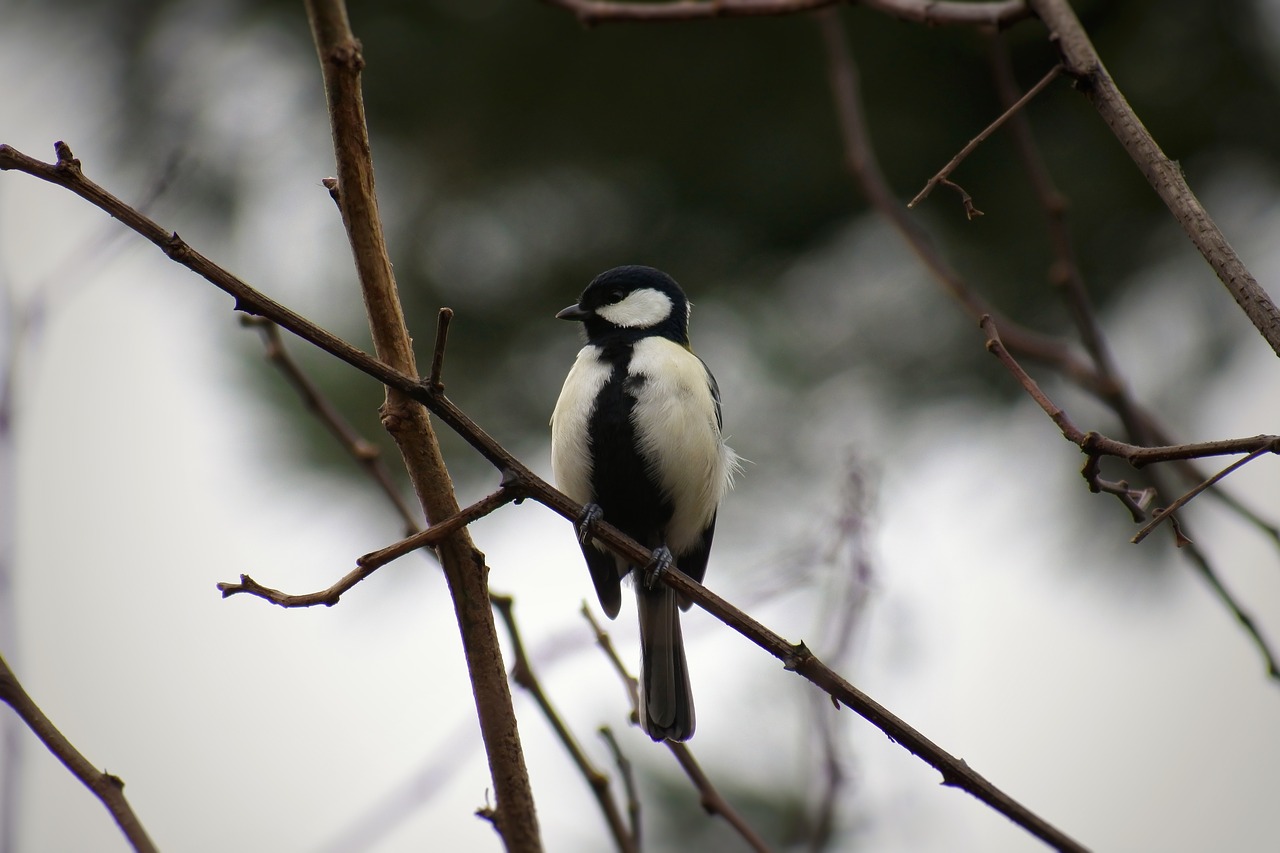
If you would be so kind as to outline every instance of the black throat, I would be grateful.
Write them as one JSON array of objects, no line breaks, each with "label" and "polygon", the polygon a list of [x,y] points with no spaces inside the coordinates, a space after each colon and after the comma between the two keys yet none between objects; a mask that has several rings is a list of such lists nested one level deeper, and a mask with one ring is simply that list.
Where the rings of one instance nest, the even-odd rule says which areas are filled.
[{"label": "black throat", "polygon": [[663,544],[663,532],[674,511],[672,503],[662,492],[640,451],[633,413],[638,395],[647,380],[645,376],[628,373],[636,342],[641,338],[651,336],[651,332],[632,335],[611,334],[595,344],[600,349],[600,358],[611,365],[611,375],[599,392],[589,425],[592,462],[591,486],[595,501],[602,509],[607,520],[650,549]]}]

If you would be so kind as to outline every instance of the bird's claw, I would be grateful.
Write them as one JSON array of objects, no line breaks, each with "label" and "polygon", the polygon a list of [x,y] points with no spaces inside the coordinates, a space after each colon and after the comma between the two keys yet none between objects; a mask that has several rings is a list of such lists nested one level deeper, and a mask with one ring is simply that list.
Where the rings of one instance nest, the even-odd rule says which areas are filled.
[{"label": "bird's claw", "polygon": [[674,558],[670,550],[665,546],[661,546],[652,552],[652,559],[643,569],[642,581],[646,589],[652,591],[660,584],[661,575],[674,565]]},{"label": "bird's claw", "polygon": [[604,515],[600,506],[595,503],[587,503],[584,508],[575,525],[579,541],[582,545],[586,545],[591,537],[591,529],[594,524],[602,519]]}]

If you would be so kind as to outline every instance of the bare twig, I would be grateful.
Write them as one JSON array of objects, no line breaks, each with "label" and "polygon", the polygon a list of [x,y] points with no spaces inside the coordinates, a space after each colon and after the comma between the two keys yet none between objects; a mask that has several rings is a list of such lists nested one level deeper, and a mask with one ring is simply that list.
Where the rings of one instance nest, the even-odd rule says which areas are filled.
[{"label": "bare twig", "polygon": [[959,195],[966,217],[970,221],[986,214],[976,207],[970,194],[962,187],[958,184],[946,178],[942,178],[937,182],[941,185],[953,190]]},{"label": "bare twig", "polygon": [[[1078,446],[1089,458],[1082,472],[1092,490],[1108,492],[1120,496],[1133,513],[1135,522],[1145,517],[1145,505],[1123,482],[1109,483],[1098,478],[1098,458],[1103,455],[1117,456],[1138,467],[1157,462],[1248,452],[1247,457],[1202,485],[1195,493],[1245,463],[1265,453],[1280,454],[1280,436],[1266,435],[1250,438],[1163,447],[1144,448],[1107,438],[1096,433],[1081,431],[1060,407],[1053,403],[1002,344],[992,319],[986,316],[981,324],[988,337],[987,346],[1059,428],[1065,438]],[[1263,656],[1269,677],[1280,681],[1280,663],[1255,621],[1226,587],[1204,555],[1194,544],[1174,513],[1179,504],[1165,511],[1161,517],[1170,519],[1179,546],[1185,548],[1194,565],[1243,628]]]},{"label": "bare twig", "polygon": [[1275,443],[1271,446],[1261,447],[1218,472],[1184,494],[1167,507],[1159,510],[1154,514],[1152,520],[1136,533],[1130,541],[1135,544],[1140,543],[1153,529],[1196,496],[1236,470],[1251,461],[1268,452],[1278,452]]},{"label": "bare twig", "polygon": [[670,741],[665,741],[666,745],[699,793],[701,806],[707,814],[721,817],[733,828],[750,848],[758,853],[769,853],[772,849],[745,820],[740,813],[726,801],[699,765],[687,743]]},{"label": "bare twig", "polygon": [[635,778],[631,761],[626,757],[609,726],[601,726],[598,732],[607,745],[612,755],[620,777],[622,779],[627,798],[628,823],[631,837],[637,848],[641,848],[641,807]]},{"label": "bare twig", "polygon": [[950,0],[674,0],[662,3],[624,2],[617,0],[542,0],[546,4],[569,10],[585,25],[615,22],[674,22],[734,17],[778,16],[796,14],[845,3],[865,6],[892,17],[930,26],[976,26],[1000,29],[1031,16],[1024,0],[989,0],[985,2],[954,2]]},{"label": "bare twig", "polygon": [[5,660],[0,655],[0,700],[9,705],[28,727],[45,745],[102,803],[119,826],[133,848],[140,853],[153,853],[157,849],[123,794],[124,783],[118,776],[97,770],[56,727],[29,696]]},{"label": "bare twig", "polygon": [[1280,454],[1280,436],[1266,435],[1160,447],[1144,447],[1108,438],[1097,433],[1083,431],[1074,423],[1064,410],[1051,400],[1005,347],[993,319],[987,315],[980,321],[980,327],[987,336],[987,348],[1015,378],[1027,393],[1058,427],[1064,437],[1088,454],[1119,457],[1135,467],[1162,462],[1243,453],[1267,452]]},{"label": "bare twig", "polygon": [[591,627],[597,645],[602,651],[621,680],[628,697],[629,706],[632,710],[630,720],[632,725],[638,725],[638,681],[629,672],[617,652],[607,631],[605,631],[589,608],[588,604],[584,601],[580,609],[581,614]]},{"label": "bare twig", "polygon": [[1029,329],[1007,318],[973,289],[963,277],[946,261],[929,235],[898,199],[886,181],[880,168],[867,130],[857,70],[838,16],[829,10],[815,15],[827,56],[831,86],[848,168],[872,208],[889,222],[943,288],[975,322],[988,313],[997,318],[1009,348],[1023,356],[1054,365],[1062,374],[1092,393],[1103,393],[1102,380],[1095,368],[1063,340]]},{"label": "bare twig", "polygon": [[629,830],[612,794],[609,777],[594,766],[543,689],[525,651],[522,638],[513,614],[514,600],[509,596],[494,596],[493,603],[503,620],[510,638],[514,657],[512,679],[532,696],[591,789],[604,816],[617,849],[623,853],[635,853],[639,849],[637,840]]},{"label": "bare twig", "polygon": [[[1132,397],[1106,341],[1095,309],[1084,283],[1067,223],[1067,202],[1055,185],[1037,146],[1025,113],[1020,111],[1010,121],[1010,134],[1036,195],[1046,213],[1049,239],[1054,258],[1049,275],[1051,283],[1062,292],[1082,341],[1101,375],[1098,398],[1114,410],[1121,421],[1131,442],[1146,445],[1172,445],[1167,431]],[[1008,107],[1020,98],[1006,44],[1001,38],[991,37],[989,54],[994,81],[1002,102]],[[1211,493],[1248,522],[1270,537],[1273,543],[1280,544],[1280,527],[1265,520],[1262,516],[1220,487]],[[1188,460],[1176,463],[1174,467],[1187,481],[1196,482],[1206,478],[1200,467]],[[1156,492],[1170,491],[1161,472],[1153,471],[1150,475]],[[1134,512],[1134,521],[1142,521],[1146,512]]]},{"label": "bare twig", "polygon": [[1280,662],[1268,644],[1252,615],[1242,607],[1214,570],[1203,553],[1197,548],[1187,546],[1192,542],[1177,514],[1170,516],[1170,523],[1174,529],[1177,543],[1186,549],[1187,555],[1198,572],[1209,585],[1212,591],[1229,610],[1262,655],[1267,668],[1268,676],[1275,681],[1280,681]]},{"label": "bare twig", "polygon": [[[724,819],[743,839],[751,848],[759,853],[767,853],[770,849],[764,841],[736,810],[723,798],[697,762],[686,743],[665,741],[664,745],[668,748],[699,793],[701,807],[710,815],[717,815]],[[618,656],[609,636],[596,619],[584,601],[581,612],[591,627],[597,643],[604,653],[621,680],[627,693],[631,709],[630,720],[633,725],[638,725],[638,701],[637,682]]]},{"label": "bare twig", "polygon": [[1065,71],[1075,79],[1077,88],[1086,95],[1192,242],[1275,353],[1280,356],[1280,310],[1254,278],[1190,188],[1179,164],[1166,156],[1127,101],[1104,66],[1093,44],[1067,0],[1028,0],[1028,4],[1050,30],[1052,40],[1060,51]]},{"label": "bare twig", "polygon": [[[364,64],[360,44],[352,31],[343,0],[306,0],[306,10],[322,71],[334,145],[339,206],[351,246],[376,353],[390,367],[404,375],[417,376],[416,362],[381,225],[362,96],[361,74]],[[508,851],[542,851],[539,824],[489,596],[484,556],[474,545],[465,526],[436,543],[435,547],[450,590],[494,788],[493,823]],[[460,513],[457,499],[428,413],[400,388],[388,384],[381,414],[384,426],[396,442],[428,523],[439,523]]]},{"label": "bare twig", "polygon": [[242,593],[258,597],[285,608],[305,608],[320,605],[328,607],[337,604],[343,594],[385,565],[402,556],[425,547],[435,547],[470,523],[519,498],[521,493],[505,486],[449,518],[387,547],[357,558],[357,567],[331,586],[318,592],[302,594],[289,594],[262,585],[243,573],[238,583],[221,582],[217,586],[224,599]]},{"label": "bare twig", "polygon": [[[939,183],[944,182],[957,167],[984,141],[1053,81],[1064,69],[1060,63],[1051,68],[1037,84],[1009,107],[996,119],[968,143],[936,174],[931,178],[914,198],[907,204],[907,208],[913,208],[925,199]],[[967,218],[972,219],[975,215],[971,200],[965,194]],[[981,215],[980,210],[976,215]]]},{"label": "bare twig", "polygon": [[[819,608],[814,620],[824,652],[837,665],[848,664],[858,627],[869,603],[873,572],[868,543],[869,514],[873,499],[864,466],[855,458],[850,458],[835,512],[812,537],[819,545],[805,561],[825,567]],[[818,766],[809,775],[816,789],[815,804],[808,822],[808,848],[815,853],[828,847],[836,826],[838,805],[848,780],[848,729],[831,706],[830,698],[810,690],[806,696],[811,722],[807,732]]]},{"label": "bare twig", "polygon": [[260,317],[244,316],[241,323],[259,329],[263,339],[266,358],[276,367],[298,394],[304,404],[337,440],[341,446],[378,486],[395,508],[405,525],[407,533],[412,534],[419,529],[415,515],[403,497],[382,457],[378,447],[363,437],[325,396],[289,354],[275,323]]},{"label": "bare twig", "polygon": [[442,379],[442,375],[444,356],[447,343],[448,332],[453,313],[452,309],[446,307],[439,310],[436,339],[431,369],[428,384],[437,391],[444,391],[444,386]]}]

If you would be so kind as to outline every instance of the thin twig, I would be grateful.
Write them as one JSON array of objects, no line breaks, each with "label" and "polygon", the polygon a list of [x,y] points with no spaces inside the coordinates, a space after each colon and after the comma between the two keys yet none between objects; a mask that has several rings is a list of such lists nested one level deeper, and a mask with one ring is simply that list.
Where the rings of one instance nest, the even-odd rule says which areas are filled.
[{"label": "thin twig", "polygon": [[1250,272],[1189,186],[1180,164],[1166,156],[1127,101],[1104,66],[1091,40],[1067,0],[1028,0],[1028,4],[1050,30],[1052,43],[1059,49],[1066,72],[1074,78],[1077,87],[1090,101],[1198,250],[1274,352],[1280,356],[1280,310]]},{"label": "thin twig", "polygon": [[506,627],[512,645],[514,660],[511,678],[532,696],[591,790],[603,814],[617,848],[622,853],[638,853],[638,842],[626,824],[611,791],[610,779],[592,763],[543,689],[525,651],[522,638],[513,614],[514,600],[509,596],[496,596],[492,601]]},{"label": "thin twig", "polygon": [[701,806],[707,814],[723,818],[742,838],[750,848],[758,853],[771,853],[772,849],[745,820],[722,796],[695,759],[687,743],[670,741],[665,741],[666,745],[699,793]]},{"label": "thin twig", "polygon": [[[988,336],[987,347],[1021,384],[1024,389],[1059,427],[1066,439],[1078,445],[1089,458],[1082,472],[1094,491],[1109,491],[1122,497],[1128,486],[1122,481],[1109,488],[1098,477],[1098,462],[1101,455],[1120,456],[1135,465],[1164,461],[1246,452],[1250,456],[1222,472],[1222,476],[1265,453],[1280,454],[1280,436],[1258,436],[1254,438],[1157,448],[1140,448],[1110,439],[1093,432],[1083,432],[1074,424],[1063,410],[1051,401],[1003,346],[991,318],[983,319],[982,327]],[[1197,548],[1174,512],[1174,505],[1164,513],[1174,527],[1176,539],[1218,597],[1230,611],[1262,654],[1269,677],[1280,681],[1280,665],[1274,652],[1251,616],[1226,587],[1202,551]],[[1136,501],[1131,498],[1135,522],[1141,520]]]},{"label": "thin twig", "polygon": [[0,700],[11,707],[27,726],[66,767],[79,780],[99,799],[118,825],[134,850],[140,853],[153,853],[157,849],[123,793],[124,783],[118,776],[99,770],[89,762],[57,728],[29,696],[4,658],[0,654]]},{"label": "thin twig", "polygon": [[[352,253],[377,357],[403,376],[417,376],[416,360],[382,227],[360,78],[365,62],[360,43],[352,30],[344,0],[305,0],[306,11],[322,72],[334,147],[339,206]],[[459,632],[494,791],[493,824],[508,851],[539,853],[543,849],[538,818],[492,608],[489,601],[485,560],[464,526],[435,546],[447,582]],[[430,417],[404,390],[388,384],[381,413],[382,423],[397,445],[428,523],[438,524],[461,511]]]},{"label": "thin twig", "polygon": [[[847,665],[855,641],[856,631],[867,609],[874,572],[869,547],[869,519],[873,498],[864,467],[856,458],[850,458],[835,512],[812,537],[819,545],[812,554],[805,557],[806,562],[824,567],[820,605],[813,621],[824,651],[835,665]],[[808,732],[811,748],[820,764],[810,775],[816,787],[816,805],[808,822],[808,848],[815,853],[828,848],[837,823],[837,809],[848,778],[848,729],[832,708],[829,698],[810,690],[806,696],[812,722]]]},{"label": "thin twig", "polygon": [[[1220,601],[1226,606],[1262,655],[1267,668],[1267,675],[1275,681],[1280,681],[1280,662],[1266,640],[1251,613],[1244,609],[1211,566],[1202,551],[1193,547],[1185,547],[1189,559]],[[1191,539],[1177,515],[1171,515],[1171,523],[1174,527],[1179,542],[1189,543]]]},{"label": "thin twig", "polygon": [[954,2],[950,0],[674,0],[662,3],[622,2],[615,0],[542,0],[546,4],[568,10],[586,25],[616,22],[650,23],[687,21],[734,17],[779,16],[797,14],[846,3],[865,6],[894,18],[932,26],[974,26],[1001,29],[1030,16],[1024,0],[989,0],[985,2]]},{"label": "thin twig", "polygon": [[519,498],[520,494],[517,490],[504,486],[492,494],[461,510],[454,516],[382,549],[357,558],[357,567],[328,588],[313,593],[290,594],[264,586],[243,573],[238,583],[221,582],[216,585],[224,599],[237,594],[249,594],[285,608],[306,608],[321,605],[328,607],[336,605],[343,594],[391,561],[421,548],[433,547],[474,521]]},{"label": "thin twig", "polygon": [[[931,178],[914,198],[907,204],[907,208],[913,208],[927,197],[938,184],[945,181],[950,175],[975,149],[1060,75],[1064,67],[1059,63],[1052,67],[1040,81],[969,142],[936,174]],[[974,218],[972,203],[965,194],[967,200],[966,211],[970,219]],[[975,215],[982,215],[980,211]]]},{"label": "thin twig", "polygon": [[971,196],[963,187],[947,178],[943,178],[938,183],[956,192],[959,196],[967,219],[971,221],[976,218],[983,216],[984,212],[976,207]]},{"label": "thin twig", "polygon": [[395,484],[389,469],[383,460],[379,448],[361,435],[322,392],[289,354],[275,322],[259,317],[245,316],[241,318],[243,324],[259,329],[268,361],[276,367],[299,396],[304,404],[338,442],[343,449],[369,476],[393,505],[404,523],[407,533],[412,534],[419,529],[417,519]]},{"label": "thin twig", "polygon": [[431,369],[428,381],[429,385],[438,391],[443,391],[442,372],[449,328],[453,315],[452,309],[445,307],[439,310],[435,344]]},{"label": "thin twig", "polygon": [[830,10],[815,14],[826,53],[832,93],[847,164],[851,174],[872,208],[892,226],[944,289],[975,322],[988,313],[997,318],[1009,347],[1020,355],[1054,365],[1059,372],[1092,393],[1103,393],[1102,379],[1091,363],[1081,358],[1070,344],[1061,339],[1032,330],[1005,317],[973,288],[945,259],[929,235],[899,200],[887,182],[879,165],[867,128],[862,101],[858,72],[838,16]]},{"label": "thin twig", "polygon": [[[700,804],[707,814],[723,818],[743,839],[751,848],[759,853],[768,853],[769,847],[758,834],[719,792],[700,766],[686,743],[670,741],[664,743],[699,792]],[[630,720],[633,725],[638,725],[639,714],[637,683],[617,654],[609,636],[596,619],[584,601],[581,612],[592,628],[597,644],[604,652],[623,684],[631,704]]]},{"label": "thin twig", "polygon": [[[1049,240],[1054,257],[1050,270],[1050,282],[1062,292],[1082,341],[1103,379],[1098,397],[1116,413],[1124,427],[1129,441],[1144,445],[1174,445],[1167,432],[1132,396],[1107,343],[1092,300],[1085,286],[1067,222],[1067,201],[1054,184],[1048,168],[1035,142],[1025,112],[1018,112],[1010,122],[1010,134],[1033,189],[1046,215]],[[993,79],[1002,102],[1010,105],[1020,99],[1007,46],[1003,39],[993,36],[989,40],[989,56]],[[1280,526],[1267,521],[1256,511],[1222,488],[1215,488],[1211,494],[1270,538],[1273,544],[1280,545]],[[1190,459],[1174,463],[1173,469],[1192,484],[1206,478],[1205,472]],[[1148,497],[1152,492],[1173,493],[1163,472],[1156,470],[1149,474],[1153,487],[1142,491]],[[1137,512],[1128,505],[1136,523],[1145,519],[1145,512]],[[1199,557],[1207,566],[1207,558]]]},{"label": "thin twig", "polygon": [[1181,496],[1168,506],[1154,513],[1152,520],[1137,532],[1130,540],[1133,544],[1138,544],[1157,526],[1200,493],[1249,462],[1268,452],[1277,452],[1275,447],[1261,447],[1239,460],[1221,470]]},{"label": "thin twig", "polygon": [[637,849],[641,849],[641,807],[632,764],[623,752],[611,728],[606,725],[599,728],[598,733],[608,746],[623,783],[627,798],[628,823],[631,837]]},{"label": "thin twig", "polygon": [[639,702],[638,681],[630,674],[613,644],[610,635],[603,628],[593,614],[585,600],[580,609],[581,614],[591,627],[597,645],[602,651],[621,680],[628,697],[628,702],[631,709],[630,723],[638,726],[638,716],[637,711]]},{"label": "thin twig", "polygon": [[1280,454],[1280,435],[1266,435],[1169,446],[1144,447],[1112,439],[1094,432],[1082,431],[1071,419],[1064,410],[1051,400],[1005,346],[993,318],[985,315],[979,325],[987,337],[986,347],[1005,367],[1031,397],[1058,427],[1064,437],[1088,454],[1118,457],[1137,468],[1161,462],[1263,451]]}]

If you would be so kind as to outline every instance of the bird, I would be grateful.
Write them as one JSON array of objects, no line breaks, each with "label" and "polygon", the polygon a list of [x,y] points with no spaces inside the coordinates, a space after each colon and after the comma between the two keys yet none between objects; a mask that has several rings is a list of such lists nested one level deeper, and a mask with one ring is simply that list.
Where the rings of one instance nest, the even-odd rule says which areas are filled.
[{"label": "bird", "polygon": [[[621,611],[621,579],[630,572],[636,592],[641,650],[639,717],[642,729],[655,741],[687,741],[695,731],[695,714],[678,612],[692,604],[656,578],[674,562],[681,571],[700,583],[706,572],[719,506],[740,469],[739,457],[724,441],[719,386],[707,366],[691,349],[688,330],[691,305],[675,279],[652,267],[628,264],[603,272],[587,285],[576,303],[558,312],[555,318],[583,323],[586,340],[564,382],[551,419],[553,476],[560,491],[585,507],[577,522],[579,542],[602,609],[611,620]],[[638,568],[615,556],[589,535],[590,524],[601,517],[655,553],[650,565]]]}]

